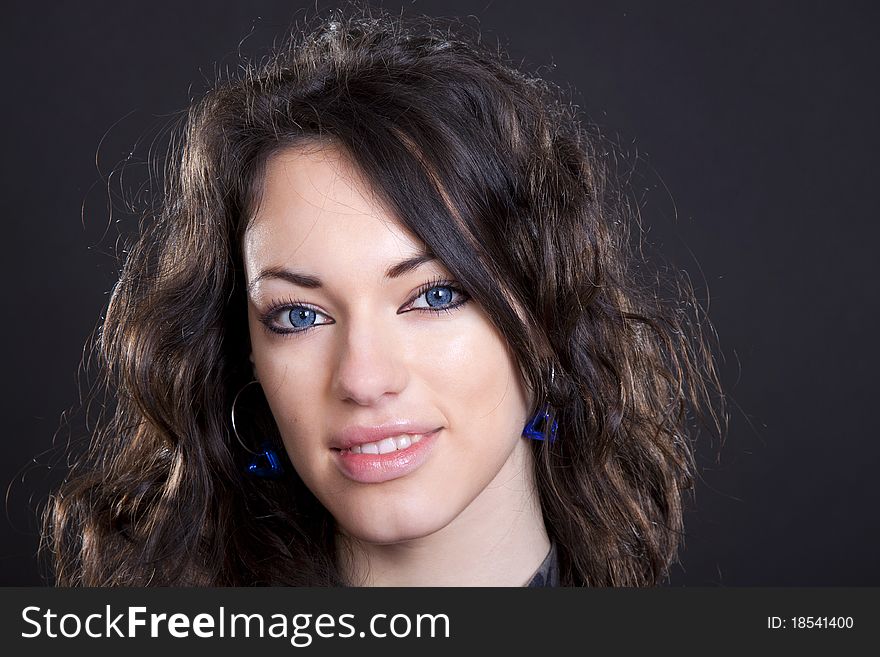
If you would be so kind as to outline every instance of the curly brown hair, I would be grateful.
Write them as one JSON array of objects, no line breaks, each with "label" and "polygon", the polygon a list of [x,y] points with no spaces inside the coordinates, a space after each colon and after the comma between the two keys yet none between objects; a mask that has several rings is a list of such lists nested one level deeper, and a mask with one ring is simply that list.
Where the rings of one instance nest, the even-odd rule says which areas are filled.
[{"label": "curly brown hair", "polygon": [[[259,199],[263,167],[272,153],[303,141],[330,138],[344,147],[406,227],[423,241],[489,316],[508,343],[531,389],[554,409],[560,440],[532,441],[539,497],[548,535],[557,545],[562,586],[651,586],[665,579],[682,541],[682,492],[693,487],[695,420],[723,434],[723,401],[707,339],[708,321],[683,275],[660,287],[634,252],[629,227],[635,212],[613,181],[614,166],[601,137],[582,124],[576,109],[555,86],[519,70],[504,57],[444,21],[392,17],[381,11],[364,9],[323,16],[292,36],[269,59],[215,85],[191,109],[169,155],[162,206],[130,249],[94,347],[100,359],[102,388],[113,400],[64,485],[49,501],[44,538],[59,585],[338,585],[342,582],[333,547],[333,519],[294,473],[280,481],[255,480],[242,474],[245,454],[232,435],[227,415],[234,395],[251,376],[240,241]],[[268,406],[254,402],[250,411],[280,443]]]}]

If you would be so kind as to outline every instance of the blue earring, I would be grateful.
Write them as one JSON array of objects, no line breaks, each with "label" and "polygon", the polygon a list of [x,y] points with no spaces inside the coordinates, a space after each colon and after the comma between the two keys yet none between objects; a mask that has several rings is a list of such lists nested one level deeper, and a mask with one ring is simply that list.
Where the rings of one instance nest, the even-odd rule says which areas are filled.
[{"label": "blue earring", "polygon": [[264,441],[261,447],[262,452],[255,452],[244,444],[237,430],[235,415],[235,407],[239,397],[243,390],[250,385],[259,382],[255,380],[247,383],[237,393],[233,401],[231,412],[231,421],[234,434],[243,448],[253,456],[246,468],[246,472],[253,476],[269,479],[278,479],[284,476],[284,472],[280,457],[269,441]]},{"label": "blue earring", "polygon": [[[523,436],[534,440],[545,441],[545,431],[550,420],[550,404],[545,404],[543,408],[539,409],[523,430]],[[551,445],[556,439],[558,421],[554,418],[549,427],[549,438]]]},{"label": "blue earring", "polygon": [[247,466],[246,470],[251,475],[263,478],[276,479],[282,477],[284,473],[278,453],[277,453],[267,441],[262,447],[263,452],[255,456]]},{"label": "blue earring", "polygon": [[[545,434],[549,436],[549,440],[551,444],[556,440],[558,421],[554,418],[550,424],[551,408],[550,403],[546,403],[541,409],[539,409],[525,427],[522,435],[531,439],[541,441],[545,440]],[[555,368],[551,363],[551,372],[550,383],[552,384],[555,378]]]}]

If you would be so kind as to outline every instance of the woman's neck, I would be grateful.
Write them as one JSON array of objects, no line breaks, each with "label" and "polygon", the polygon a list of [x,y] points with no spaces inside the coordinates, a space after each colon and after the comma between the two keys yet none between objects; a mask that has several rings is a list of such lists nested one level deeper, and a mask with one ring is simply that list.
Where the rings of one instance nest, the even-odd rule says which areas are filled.
[{"label": "woman's neck", "polygon": [[340,535],[337,551],[344,580],[366,586],[524,586],[543,561],[550,548],[534,480],[533,457],[527,441],[521,439],[505,464],[490,484],[449,524],[428,536],[391,544],[373,544]]}]

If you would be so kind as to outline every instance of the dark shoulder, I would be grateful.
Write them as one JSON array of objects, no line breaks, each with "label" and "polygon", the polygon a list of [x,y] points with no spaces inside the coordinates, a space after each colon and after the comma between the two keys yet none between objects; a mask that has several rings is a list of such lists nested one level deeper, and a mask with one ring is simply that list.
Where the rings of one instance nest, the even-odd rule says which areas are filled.
[{"label": "dark shoulder", "polygon": [[551,546],[547,555],[527,585],[527,587],[544,587],[548,586],[559,587],[559,571],[557,551],[555,542],[551,542]]}]

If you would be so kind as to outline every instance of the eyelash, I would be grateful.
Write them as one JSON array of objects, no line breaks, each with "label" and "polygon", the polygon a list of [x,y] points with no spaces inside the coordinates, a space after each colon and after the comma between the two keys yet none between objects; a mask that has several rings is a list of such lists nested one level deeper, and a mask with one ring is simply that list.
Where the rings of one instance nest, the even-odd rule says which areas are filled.
[{"label": "eyelash", "polygon": [[[280,311],[300,307],[320,312],[310,304],[294,299],[289,298],[285,299],[273,299],[268,309],[260,315],[259,320],[271,332],[282,335],[301,334],[324,324],[313,325],[305,328],[297,329],[279,329],[273,325],[273,320]],[[435,287],[448,287],[460,296],[459,300],[450,305],[443,308],[415,308],[404,312],[418,311],[432,313],[436,315],[443,313],[449,313],[463,306],[471,298],[457,284],[441,277],[437,277],[420,286],[407,305],[411,304]]]}]

